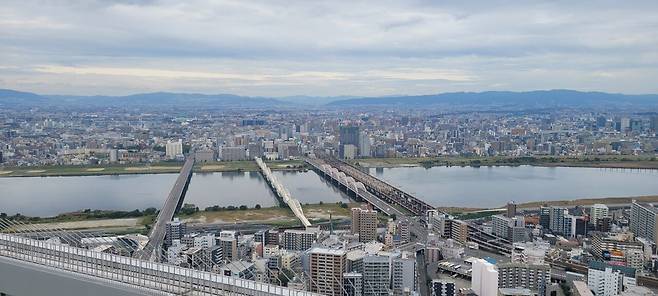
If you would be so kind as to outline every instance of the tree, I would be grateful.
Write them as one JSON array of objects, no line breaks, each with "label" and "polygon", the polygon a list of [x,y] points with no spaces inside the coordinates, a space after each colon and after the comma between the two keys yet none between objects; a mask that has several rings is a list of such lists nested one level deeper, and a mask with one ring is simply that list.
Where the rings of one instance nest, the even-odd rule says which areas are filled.
[{"label": "tree", "polygon": [[260,204],[256,204],[255,207],[255,209],[261,209],[261,205]]},{"label": "tree", "polygon": [[241,210],[246,210],[249,208],[245,205],[242,205],[238,208]]}]

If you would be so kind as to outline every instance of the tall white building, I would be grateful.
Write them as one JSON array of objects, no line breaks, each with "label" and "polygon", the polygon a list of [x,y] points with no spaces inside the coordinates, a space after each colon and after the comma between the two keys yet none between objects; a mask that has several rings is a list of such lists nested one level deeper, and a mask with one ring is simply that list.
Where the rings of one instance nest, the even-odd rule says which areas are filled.
[{"label": "tall white building", "polygon": [[183,151],[182,140],[177,140],[179,141],[168,141],[165,148],[166,152],[166,157],[170,159],[173,159],[180,155],[183,155]]},{"label": "tall white building", "polygon": [[630,230],[638,237],[641,237],[650,240],[654,242],[658,242],[658,210],[651,204],[633,202],[631,208]]},{"label": "tall white building", "polygon": [[472,269],[472,276],[471,283],[472,289],[476,295],[481,296],[498,296],[498,272],[493,264],[490,263],[483,259],[478,259],[473,262]]},{"label": "tall white building", "polygon": [[358,144],[359,144],[358,151],[360,157],[370,157],[371,155],[371,140],[369,136],[365,132],[361,132],[359,135],[359,139]]},{"label": "tall white building", "polygon": [[631,287],[636,286],[635,269],[626,267],[609,265],[600,261],[594,261],[590,263],[588,270],[588,288],[593,291],[594,295],[599,296],[616,296]]},{"label": "tall white building", "polygon": [[603,204],[594,204],[590,209],[590,224],[596,225],[598,220],[602,218],[604,218],[608,216],[609,210],[607,206]]}]

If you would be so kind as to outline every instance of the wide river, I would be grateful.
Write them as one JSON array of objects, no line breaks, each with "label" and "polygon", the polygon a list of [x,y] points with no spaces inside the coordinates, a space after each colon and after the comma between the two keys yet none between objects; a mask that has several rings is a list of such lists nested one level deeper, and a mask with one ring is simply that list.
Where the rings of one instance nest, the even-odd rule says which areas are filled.
[{"label": "wide river", "polygon": [[[598,197],[608,197],[658,195],[658,171],[582,168],[557,168],[523,166],[519,167],[436,167],[428,169],[417,167],[370,169],[370,173],[419,197],[436,206],[493,207],[504,205],[508,201],[520,202]],[[130,210],[161,206],[176,178],[176,174],[151,175],[0,178],[0,211],[9,214],[21,213],[25,215],[44,216],[83,209]],[[225,206],[254,205],[273,206],[278,202],[258,172],[225,172],[221,173],[194,174],[185,202],[194,204],[201,208],[216,205]],[[274,172],[295,198],[305,203],[348,201],[347,197],[312,171],[302,172],[278,172]]]}]

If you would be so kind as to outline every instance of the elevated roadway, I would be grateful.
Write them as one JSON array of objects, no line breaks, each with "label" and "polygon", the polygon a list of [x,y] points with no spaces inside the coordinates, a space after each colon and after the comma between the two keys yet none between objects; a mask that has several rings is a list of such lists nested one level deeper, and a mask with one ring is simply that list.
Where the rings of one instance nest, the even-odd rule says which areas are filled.
[{"label": "elevated roadway", "polygon": [[188,156],[177,178],[175,183],[168,196],[163,207],[161,208],[154,224],[149,234],[149,241],[142,250],[135,252],[134,257],[146,260],[155,260],[160,257],[159,251],[164,241],[166,230],[166,224],[172,220],[176,212],[181,208],[191,179],[193,174],[193,168],[195,160],[193,156]]}]

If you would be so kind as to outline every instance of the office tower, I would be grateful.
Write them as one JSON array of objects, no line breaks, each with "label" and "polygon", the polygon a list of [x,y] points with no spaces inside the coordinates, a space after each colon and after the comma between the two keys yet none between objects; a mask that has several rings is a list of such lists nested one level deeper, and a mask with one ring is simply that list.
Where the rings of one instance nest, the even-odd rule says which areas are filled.
[{"label": "office tower", "polygon": [[345,270],[346,256],[346,252],[343,250],[331,249],[315,247],[310,250],[309,255],[309,285],[311,291],[327,295],[335,296],[344,295],[343,290],[343,274]]},{"label": "office tower", "polygon": [[367,133],[363,132],[362,131],[359,135],[359,139],[358,154],[360,157],[370,157],[371,155],[371,147],[370,149],[371,144],[371,140]]},{"label": "office tower", "polygon": [[363,274],[355,272],[351,272],[343,274],[344,292],[346,296],[363,296]]},{"label": "office tower", "polygon": [[476,259],[472,265],[472,274],[471,283],[472,289],[476,295],[481,296],[497,296],[498,292],[498,271],[496,270],[494,265],[490,263],[483,259]]},{"label": "office tower", "polygon": [[635,269],[627,267],[611,265],[600,261],[591,261],[588,268],[588,272],[587,276],[589,289],[597,296],[616,296],[631,287],[636,286]]},{"label": "office tower", "polygon": [[434,279],[436,280],[432,280],[431,292],[431,296],[454,296],[455,294],[455,282],[451,280],[440,280]]},{"label": "office tower", "polygon": [[345,158],[345,145],[352,145],[355,147],[359,147],[359,126],[354,126],[348,125],[350,126],[340,126],[339,131],[339,155],[341,158]]},{"label": "office tower", "polygon": [[651,119],[650,127],[654,132],[658,132],[658,116],[653,116]]},{"label": "office tower", "polygon": [[312,228],[305,230],[285,230],[283,236],[283,248],[287,250],[294,250],[303,251],[309,249],[312,245],[317,239],[318,235],[318,228]]},{"label": "office tower", "polygon": [[575,216],[570,215],[565,213],[565,214],[562,218],[562,230],[556,232],[561,234],[565,237],[575,237],[576,235],[576,230],[577,220]]},{"label": "office tower", "polygon": [[617,131],[624,132],[629,130],[630,128],[630,122],[631,122],[630,118],[626,117],[622,117],[624,118],[620,118],[617,122]]},{"label": "office tower", "polygon": [[172,159],[176,158],[178,156],[183,154],[183,151],[182,140],[177,140],[179,141],[168,141],[165,148],[165,153],[167,158]]},{"label": "office tower", "polygon": [[630,230],[637,236],[650,240],[654,242],[658,242],[658,232],[656,228],[658,225],[658,210],[651,204],[633,202],[631,207]]},{"label": "office tower", "polygon": [[359,242],[368,242],[373,241],[377,239],[377,211],[368,209],[358,208],[352,208],[352,223],[351,230],[352,234],[359,234]]},{"label": "office tower", "polygon": [[415,258],[406,258],[408,254],[403,254],[403,258],[397,258],[393,259],[392,264],[392,281],[393,295],[405,295],[412,292],[416,290],[417,282],[416,263]]},{"label": "office tower", "polygon": [[603,128],[605,127],[607,122],[607,118],[603,116],[598,116],[596,122],[596,126],[599,128]]},{"label": "office tower", "polygon": [[564,224],[565,220],[564,217],[567,210],[566,208],[556,207],[551,207],[550,210],[550,220],[549,229],[553,232],[559,234],[563,234],[565,228]]},{"label": "office tower", "polygon": [[181,222],[178,218],[174,218],[173,221],[167,222],[165,226],[165,242],[164,240],[166,246],[171,246],[173,240],[179,240],[187,233],[186,223]]},{"label": "office tower", "polygon": [[506,217],[508,218],[512,218],[516,216],[517,208],[516,204],[513,202],[509,202],[506,206]]},{"label": "office tower", "polygon": [[551,208],[549,207],[541,207],[540,210],[540,219],[539,223],[545,231],[550,229],[550,216]]},{"label": "office tower", "polygon": [[498,288],[516,288],[520,287],[529,289],[535,292],[539,291],[542,285],[549,285],[551,279],[550,266],[547,264],[532,265],[523,263],[514,262],[510,263],[498,264]]},{"label": "office tower", "polygon": [[364,296],[385,296],[389,295],[390,280],[391,276],[390,272],[389,257],[370,255],[363,258],[363,263],[362,267]]},{"label": "office tower", "polygon": [[599,219],[607,217],[608,215],[609,210],[607,206],[603,204],[594,204],[590,209],[590,218],[589,222],[593,225],[597,225],[597,223]]}]

